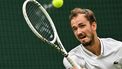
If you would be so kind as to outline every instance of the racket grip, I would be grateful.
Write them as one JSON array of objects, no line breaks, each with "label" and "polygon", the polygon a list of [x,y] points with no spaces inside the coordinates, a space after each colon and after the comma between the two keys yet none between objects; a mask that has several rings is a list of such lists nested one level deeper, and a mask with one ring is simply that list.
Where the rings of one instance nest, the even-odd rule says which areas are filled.
[{"label": "racket grip", "polygon": [[77,64],[77,63],[70,58],[70,56],[66,56],[66,58],[71,65],[77,69],[85,69],[81,67]]}]

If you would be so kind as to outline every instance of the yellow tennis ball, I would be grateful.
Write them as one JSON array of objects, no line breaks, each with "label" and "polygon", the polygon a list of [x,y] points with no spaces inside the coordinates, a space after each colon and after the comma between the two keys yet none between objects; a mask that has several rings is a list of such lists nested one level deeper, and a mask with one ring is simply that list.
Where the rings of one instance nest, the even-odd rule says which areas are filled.
[{"label": "yellow tennis ball", "polygon": [[63,6],[63,0],[53,0],[52,3],[52,4],[55,8],[59,8]]}]

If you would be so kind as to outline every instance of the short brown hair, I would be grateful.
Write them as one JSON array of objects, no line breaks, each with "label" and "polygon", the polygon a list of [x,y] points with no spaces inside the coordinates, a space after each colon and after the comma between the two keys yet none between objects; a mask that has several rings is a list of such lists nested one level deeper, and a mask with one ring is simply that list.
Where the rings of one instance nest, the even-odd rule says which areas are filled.
[{"label": "short brown hair", "polygon": [[71,11],[70,17],[69,15],[70,22],[74,16],[75,17],[79,14],[85,14],[85,16],[88,20],[90,23],[95,22],[96,22],[96,19],[94,14],[91,10],[87,9],[75,8]]}]

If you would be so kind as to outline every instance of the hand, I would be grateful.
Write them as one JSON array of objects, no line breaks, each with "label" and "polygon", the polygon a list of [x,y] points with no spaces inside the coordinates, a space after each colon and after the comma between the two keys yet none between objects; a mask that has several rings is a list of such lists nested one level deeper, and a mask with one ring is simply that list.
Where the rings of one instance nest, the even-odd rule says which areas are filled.
[{"label": "hand", "polygon": [[75,65],[72,69],[78,69]]},{"label": "hand", "polygon": [[[78,69],[75,65],[72,69]],[[79,68],[82,69],[86,69],[84,68]]]}]

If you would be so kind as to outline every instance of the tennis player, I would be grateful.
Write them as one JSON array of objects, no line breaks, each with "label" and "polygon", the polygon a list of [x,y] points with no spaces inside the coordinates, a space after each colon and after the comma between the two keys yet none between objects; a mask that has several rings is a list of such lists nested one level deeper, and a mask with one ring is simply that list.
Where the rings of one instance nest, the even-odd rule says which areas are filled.
[{"label": "tennis player", "polygon": [[[81,69],[85,68],[86,69],[122,69],[122,42],[116,40],[111,38],[99,38],[97,35],[97,31],[96,33],[97,27],[96,19],[94,14],[91,10],[87,9],[76,8],[72,10],[70,16],[70,20],[72,31],[73,29],[74,34],[78,40],[79,40],[81,44],[80,44],[73,49],[69,52],[69,56],[71,56],[71,57],[81,68]],[[63,62],[66,69],[77,69],[76,67],[72,67],[69,63],[65,57],[63,61]]]}]

